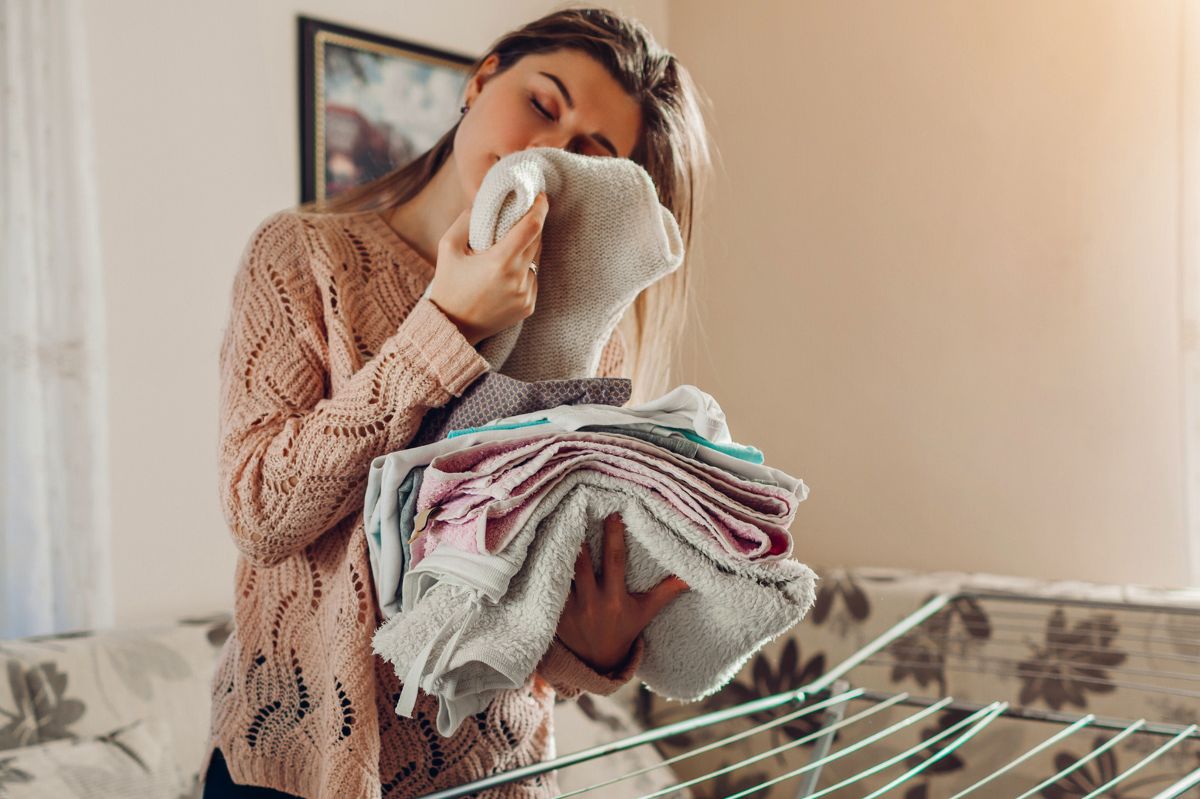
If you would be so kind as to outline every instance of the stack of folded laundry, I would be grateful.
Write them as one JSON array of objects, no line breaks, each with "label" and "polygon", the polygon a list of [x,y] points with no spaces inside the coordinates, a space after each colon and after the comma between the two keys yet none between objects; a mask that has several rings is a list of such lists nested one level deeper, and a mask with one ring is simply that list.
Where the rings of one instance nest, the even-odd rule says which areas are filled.
[{"label": "stack of folded laundry", "polygon": [[765,464],[762,451],[734,442],[719,404],[699,388],[683,384],[650,402],[630,406],[630,380],[595,376],[603,349],[622,315],[641,291],[679,266],[684,255],[678,227],[647,173],[630,159],[588,157],[553,148],[533,148],[505,156],[489,169],[473,201],[469,245],[478,252],[498,242],[544,190],[551,199],[542,237],[537,310],[521,323],[480,342],[479,351],[492,368],[444,407],[428,411],[408,448],[374,459],[368,477],[363,515],[375,587],[385,621],[373,638],[374,651],[393,665],[403,685],[396,712],[411,717],[419,688],[439,697],[438,731],[449,737],[465,717],[484,708],[498,692],[523,686],[551,645],[584,542],[599,563],[605,518],[618,511],[626,529],[626,582],[629,592],[646,592],[667,576],[678,575],[691,587],[664,607],[642,632],[643,653],[635,677],[664,697],[693,702],[720,689],[759,648],[799,622],[815,601],[815,574],[793,558],[789,527],[808,490],[803,482]]},{"label": "stack of folded laundry", "polygon": [[[627,407],[601,402],[570,403],[494,419],[488,424],[448,430],[440,440],[377,458],[371,465],[364,513],[378,600],[386,620],[374,637],[374,651],[393,665],[404,684],[396,713],[411,715],[418,687],[439,697],[438,731],[450,736],[464,718],[484,708],[498,692],[522,686],[550,645],[573,578],[575,559],[584,540],[598,564],[605,516],[619,511],[627,532],[627,588],[642,593],[673,573],[691,587],[665,607],[643,631],[644,654],[636,676],[657,694],[690,702],[718,691],[761,646],[799,622],[814,600],[815,574],[793,558],[789,526],[808,491],[803,482],[764,464],[761,451],[732,441],[722,409],[711,396],[692,385],[681,385],[654,401]],[[461,417],[498,405],[494,393],[515,396],[520,385],[530,393],[583,396],[607,393],[620,401],[623,378],[598,378],[527,383],[489,372],[457,408]]]}]

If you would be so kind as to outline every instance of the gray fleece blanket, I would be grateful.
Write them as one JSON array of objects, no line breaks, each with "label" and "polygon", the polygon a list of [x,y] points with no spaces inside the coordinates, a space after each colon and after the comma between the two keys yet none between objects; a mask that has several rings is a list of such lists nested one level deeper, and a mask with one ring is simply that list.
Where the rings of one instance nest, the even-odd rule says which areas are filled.
[{"label": "gray fleece blanket", "polygon": [[677,574],[692,587],[664,608],[643,632],[645,650],[636,676],[656,693],[674,700],[695,701],[720,690],[763,645],[790,629],[804,617],[815,600],[816,575],[806,565],[791,559],[760,562],[730,559],[708,532],[697,529],[648,489],[589,469],[571,473],[545,497],[513,542],[498,557],[525,559],[499,602],[480,596],[466,571],[448,579],[438,572],[436,550],[412,570],[426,570],[405,610],[378,628],[373,640],[374,651],[393,665],[406,687],[396,711],[404,716],[418,687],[439,698],[438,730],[444,737],[452,734],[464,718],[484,708],[498,692],[522,686],[549,647],[570,588],[576,555],[586,537],[595,563],[601,562],[604,517],[619,510],[627,532],[627,587],[634,592],[646,592],[668,575]]}]

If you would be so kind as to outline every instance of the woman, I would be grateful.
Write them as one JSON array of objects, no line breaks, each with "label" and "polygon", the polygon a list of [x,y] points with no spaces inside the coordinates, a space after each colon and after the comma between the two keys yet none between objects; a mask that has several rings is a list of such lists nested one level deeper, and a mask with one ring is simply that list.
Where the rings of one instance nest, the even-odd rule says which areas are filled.
[{"label": "woman", "polygon": [[[554,643],[524,688],[503,693],[448,739],[436,732],[437,699],[421,692],[412,719],[394,713],[401,687],[391,666],[372,653],[371,638],[382,620],[373,598],[361,509],[371,459],[407,446],[428,409],[444,405],[488,369],[474,345],[531,314],[535,306],[541,228],[549,205],[544,195],[496,246],[473,254],[467,244],[471,202],[486,172],[501,156],[530,147],[553,146],[599,157],[632,158],[655,179],[661,202],[675,213],[686,245],[708,151],[695,88],[676,58],[657,47],[643,26],[605,10],[571,9],[549,15],[501,38],[471,69],[460,120],[431,150],[399,170],[327,201],[272,215],[257,228],[243,253],[220,357],[222,378],[220,472],[223,509],[237,547],[235,630],[223,648],[212,686],[211,745],[204,796],[414,797],[548,758],[553,751],[553,697],[611,693],[631,678],[642,655],[641,629],[687,585],[672,576],[645,594],[628,594],[624,577],[624,530],[618,516],[607,521],[600,575],[583,548]],[[620,331],[605,347],[600,375],[632,372],[636,399],[662,393],[687,291],[686,264],[641,294],[634,304],[634,357],[628,370]],[[555,793],[554,775],[541,775],[488,792],[489,797],[534,797]]]}]

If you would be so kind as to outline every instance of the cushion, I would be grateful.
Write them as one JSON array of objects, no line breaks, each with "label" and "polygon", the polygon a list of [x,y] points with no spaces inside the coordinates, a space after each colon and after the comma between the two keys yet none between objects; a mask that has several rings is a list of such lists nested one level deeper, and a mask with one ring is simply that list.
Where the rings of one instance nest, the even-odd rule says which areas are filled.
[{"label": "cushion", "polygon": [[174,761],[170,727],[160,719],[137,720],[102,736],[46,742],[0,753],[0,796],[16,799],[173,799],[187,795],[187,783]]},{"label": "cushion", "polygon": [[[30,720],[36,720],[36,737],[26,743],[95,737],[142,719],[161,718],[170,729],[175,761],[196,776],[206,752],[210,711],[210,687],[216,654],[228,630],[228,615],[161,626],[81,632],[5,641],[0,652],[19,664],[29,695],[35,699]],[[5,694],[0,689],[0,710],[7,709]]]},{"label": "cushion", "polygon": [[0,751],[29,746],[38,742],[38,738],[36,715],[28,687],[26,666],[17,659],[8,655],[4,644],[0,644]]}]

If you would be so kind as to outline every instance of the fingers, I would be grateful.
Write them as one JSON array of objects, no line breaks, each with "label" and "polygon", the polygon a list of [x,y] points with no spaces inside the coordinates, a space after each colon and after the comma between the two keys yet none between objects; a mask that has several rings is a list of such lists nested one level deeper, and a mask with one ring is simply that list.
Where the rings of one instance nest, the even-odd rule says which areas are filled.
[{"label": "fingers", "polygon": [[472,252],[469,243],[469,232],[471,212],[471,207],[467,206],[459,215],[443,235],[442,243],[451,247],[458,253],[468,254]]},{"label": "fingers", "polygon": [[644,619],[647,624],[668,604],[679,595],[691,589],[683,579],[673,575],[665,578],[648,592],[642,594]]},{"label": "fingers", "polygon": [[538,195],[527,212],[505,235],[498,244],[506,256],[521,261],[521,267],[526,269],[528,263],[537,251],[538,242],[548,210],[548,201],[544,192]]},{"label": "fingers", "polygon": [[596,578],[593,563],[585,540],[578,554],[575,566],[575,587],[581,601],[586,604],[589,598],[596,594]]},{"label": "fingers", "polygon": [[533,243],[523,251],[520,263],[525,265],[525,277],[524,290],[527,296],[531,312],[536,305],[537,293],[539,284],[538,275],[529,265],[535,262],[540,268],[541,262],[542,240],[540,233]]},{"label": "fingers", "polygon": [[602,578],[606,586],[611,589],[626,588],[625,576],[626,558],[625,527],[619,513],[614,513],[606,517],[604,524],[604,542]]},{"label": "fingers", "polygon": [[536,261],[539,256],[541,245],[541,229],[539,228],[534,233],[533,237],[520,251],[520,259],[522,263],[526,264],[530,261]]},{"label": "fingers", "polygon": [[521,253],[522,262],[527,265],[531,262],[540,264],[543,240],[539,230],[539,234],[535,238]]},{"label": "fingers", "polygon": [[532,270],[527,270],[529,273],[529,284],[527,288],[529,306],[531,315],[536,307],[537,296],[539,283],[537,277]]}]

